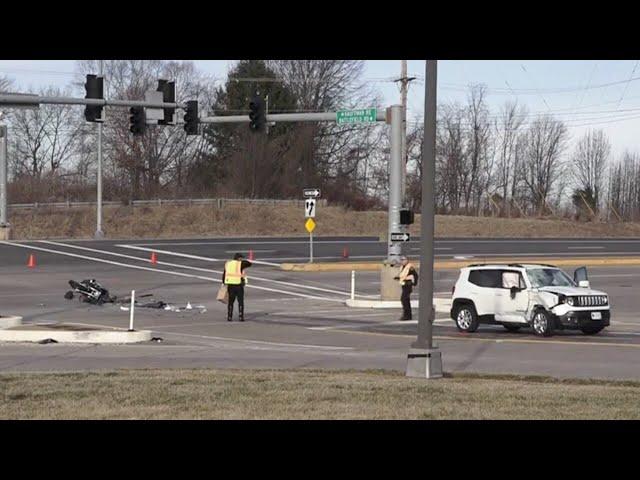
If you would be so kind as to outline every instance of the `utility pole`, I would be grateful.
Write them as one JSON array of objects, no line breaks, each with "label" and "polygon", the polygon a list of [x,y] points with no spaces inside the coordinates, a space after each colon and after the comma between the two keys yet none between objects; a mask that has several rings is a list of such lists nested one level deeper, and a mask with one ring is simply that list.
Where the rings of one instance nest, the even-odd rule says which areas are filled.
[{"label": "utility pole", "polygon": [[419,305],[418,336],[416,341],[411,346],[407,360],[406,375],[410,377],[431,378],[442,378],[442,364],[441,353],[438,348],[433,346],[432,327],[435,315],[435,310],[433,306],[434,228],[435,206],[435,163],[436,117],[437,99],[436,95],[437,81],[437,61],[429,59],[426,63],[425,86],[425,101],[423,151],[422,206],[420,249],[421,280],[419,288]]},{"label": "utility pole", "polygon": [[415,77],[407,77],[407,60],[401,60],[401,77],[396,81],[400,82],[400,88],[402,112],[402,136],[401,155],[403,164],[402,165],[402,192],[401,194],[402,204],[405,205],[406,197],[406,182],[408,158],[407,143],[407,99],[409,83],[413,80],[415,80]]},{"label": "utility pole", "polygon": [[9,240],[9,225],[7,221],[7,179],[8,171],[7,166],[8,162],[7,153],[7,125],[0,125],[0,240]]},{"label": "utility pole", "polygon": [[[102,212],[103,214],[102,205],[103,196],[102,189],[102,131],[103,127],[102,122],[98,122],[97,143],[97,225],[94,237],[98,239],[104,238],[104,233],[102,227]],[[103,76],[103,60],[99,60],[99,76]]]}]

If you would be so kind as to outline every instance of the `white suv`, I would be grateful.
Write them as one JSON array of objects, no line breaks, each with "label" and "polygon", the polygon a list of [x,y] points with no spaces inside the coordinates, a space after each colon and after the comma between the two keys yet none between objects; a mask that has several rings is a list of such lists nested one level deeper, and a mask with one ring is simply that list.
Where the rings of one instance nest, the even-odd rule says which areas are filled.
[{"label": "white suv", "polygon": [[531,326],[536,335],[551,336],[556,329],[571,329],[580,330],[586,334],[596,334],[610,324],[610,307],[607,293],[590,289],[585,266],[575,270],[573,280],[564,272],[555,266],[540,264],[478,264],[462,268],[458,279],[453,289],[451,316],[460,331],[474,332],[480,323],[501,324],[510,331],[517,331],[522,327]]}]

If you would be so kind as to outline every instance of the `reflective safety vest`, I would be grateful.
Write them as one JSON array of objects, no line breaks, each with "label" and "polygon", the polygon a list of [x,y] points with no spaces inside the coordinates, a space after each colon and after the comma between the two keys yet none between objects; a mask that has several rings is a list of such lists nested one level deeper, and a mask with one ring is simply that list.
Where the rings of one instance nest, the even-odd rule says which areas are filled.
[{"label": "reflective safety vest", "polygon": [[403,267],[399,275],[399,281],[400,285],[404,285],[406,280],[407,281],[411,281],[412,286],[415,281],[415,279],[413,274],[409,274],[410,270],[414,266],[410,263],[407,264],[407,265]]},{"label": "reflective safety vest", "polygon": [[234,285],[241,285],[243,277],[245,279],[245,283],[247,283],[247,279],[246,274],[242,273],[241,268],[242,262],[237,260],[231,260],[226,262],[225,267],[225,284]]}]

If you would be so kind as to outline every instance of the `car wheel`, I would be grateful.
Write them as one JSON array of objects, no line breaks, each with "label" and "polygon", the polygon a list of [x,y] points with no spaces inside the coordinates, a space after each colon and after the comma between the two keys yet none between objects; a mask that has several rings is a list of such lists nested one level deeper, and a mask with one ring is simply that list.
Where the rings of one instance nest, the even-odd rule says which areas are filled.
[{"label": "car wheel", "polygon": [[553,321],[550,315],[544,310],[537,310],[534,315],[532,322],[532,327],[535,334],[541,336],[548,337],[553,334]]},{"label": "car wheel", "polygon": [[476,331],[478,327],[479,323],[476,311],[472,304],[463,304],[456,307],[454,318],[455,316],[455,322],[458,330],[471,333]]},{"label": "car wheel", "polygon": [[581,330],[584,334],[589,335],[593,335],[598,333],[604,329],[604,326],[596,326],[592,327],[588,326],[586,326],[581,328]]},{"label": "car wheel", "polygon": [[519,331],[522,326],[521,325],[506,323],[502,323],[503,327],[510,332],[515,332]]}]

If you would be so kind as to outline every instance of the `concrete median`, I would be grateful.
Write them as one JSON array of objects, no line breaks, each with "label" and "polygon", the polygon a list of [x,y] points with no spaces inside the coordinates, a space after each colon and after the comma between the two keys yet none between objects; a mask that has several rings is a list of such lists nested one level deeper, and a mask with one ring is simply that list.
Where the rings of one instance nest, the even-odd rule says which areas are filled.
[{"label": "concrete median", "polygon": [[[640,257],[574,257],[566,258],[544,257],[517,257],[475,257],[463,260],[439,260],[434,263],[434,270],[446,270],[462,268],[472,264],[485,263],[498,263],[502,264],[515,263],[533,263],[552,264],[559,267],[566,266],[640,266]],[[382,267],[382,262],[320,262],[318,263],[281,263],[280,268],[286,271],[315,272],[362,271],[379,271]],[[420,261],[411,261],[419,269]]]},{"label": "concrete median", "polygon": [[57,323],[55,324],[43,324],[21,325],[0,329],[0,342],[40,342],[50,340],[59,343],[119,344],[137,343],[151,340],[151,331],[147,330],[133,331],[122,329],[95,327],[86,325]]},{"label": "concrete median", "polygon": [[22,323],[22,317],[18,316],[0,316],[0,329],[5,329],[13,327],[20,326]]}]

